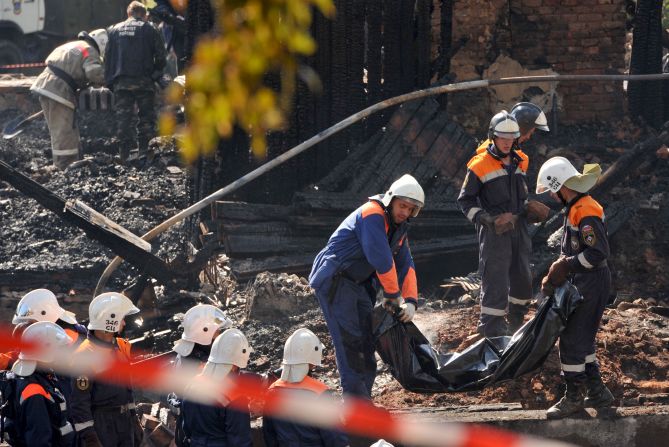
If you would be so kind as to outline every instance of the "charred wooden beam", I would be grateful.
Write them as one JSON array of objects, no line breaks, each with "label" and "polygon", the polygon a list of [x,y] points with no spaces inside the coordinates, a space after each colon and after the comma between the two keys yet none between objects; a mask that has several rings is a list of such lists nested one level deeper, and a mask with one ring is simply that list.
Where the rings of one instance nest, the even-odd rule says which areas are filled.
[{"label": "charred wooden beam", "polygon": [[90,237],[98,241],[135,266],[142,272],[146,273],[163,282],[169,282],[174,276],[166,264],[159,258],[147,251],[147,243],[138,244],[131,233],[98,213],[79,202],[79,206],[73,203],[69,205],[65,200],[4,162],[0,161],[0,178],[60,217],[67,222],[81,229]]}]

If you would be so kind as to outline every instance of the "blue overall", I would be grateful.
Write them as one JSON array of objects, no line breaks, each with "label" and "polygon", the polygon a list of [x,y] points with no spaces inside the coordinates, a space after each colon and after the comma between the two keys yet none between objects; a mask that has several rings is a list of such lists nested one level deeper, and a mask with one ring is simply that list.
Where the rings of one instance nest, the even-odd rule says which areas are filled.
[{"label": "blue overall", "polygon": [[376,300],[377,291],[381,288],[385,297],[396,298],[402,296],[406,301],[417,304],[417,287],[415,269],[407,238],[408,222],[395,225],[377,196],[351,213],[332,234],[326,246],[316,257],[309,279],[310,284],[314,289],[333,341],[343,393],[369,399],[376,374],[376,366],[371,314]]},{"label": "blue overall", "polygon": [[595,353],[595,337],[610,294],[611,277],[607,262],[610,252],[603,208],[590,195],[582,195],[569,204],[564,223],[564,230],[560,253],[567,258],[574,273],[571,280],[584,298],[583,303],[569,318],[564,331],[561,333],[559,346],[561,366],[565,377],[580,382],[588,377],[600,375]]}]

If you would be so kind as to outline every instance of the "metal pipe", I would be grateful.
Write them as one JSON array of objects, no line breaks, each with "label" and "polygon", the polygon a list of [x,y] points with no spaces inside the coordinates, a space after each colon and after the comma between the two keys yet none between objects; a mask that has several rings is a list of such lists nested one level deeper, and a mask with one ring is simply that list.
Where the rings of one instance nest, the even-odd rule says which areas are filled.
[{"label": "metal pipe", "polygon": [[[377,112],[398,104],[425,97],[504,84],[574,81],[580,82],[587,81],[634,81],[669,80],[669,73],[665,74],[627,75],[554,75],[511,77],[489,80],[477,80],[437,86],[401,95],[384,100],[350,116],[271,160],[226,186],[211,194],[158,225],[142,236],[144,240],[149,241],[185,218],[201,210],[213,202],[245,185],[281,164],[351,125]],[[122,258],[116,256],[103,272],[95,289],[94,296],[98,295],[102,291],[111,275],[122,262]]]}]

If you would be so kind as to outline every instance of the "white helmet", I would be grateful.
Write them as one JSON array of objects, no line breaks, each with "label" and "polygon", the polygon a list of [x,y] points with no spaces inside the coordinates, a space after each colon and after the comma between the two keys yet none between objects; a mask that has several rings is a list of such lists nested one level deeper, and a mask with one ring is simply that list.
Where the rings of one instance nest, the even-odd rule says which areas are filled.
[{"label": "white helmet", "polygon": [[491,120],[489,125],[488,136],[489,140],[493,140],[495,136],[502,138],[513,139],[520,137],[520,128],[515,118],[505,110],[502,111],[494,115]]},{"label": "white helmet", "polygon": [[293,333],[287,340],[285,344],[282,365],[309,364],[321,367],[322,353],[325,346],[321,343],[319,339],[311,330],[304,328],[300,328]]},{"label": "white helmet", "polygon": [[37,362],[50,363],[59,355],[61,355],[60,348],[68,347],[72,340],[66,333],[63,328],[52,322],[42,321],[30,325],[23,333],[21,337],[22,342],[26,342],[30,343],[35,347],[28,350],[21,350],[17,360],[12,367],[12,371],[19,376],[30,376],[35,370]]},{"label": "white helmet", "polygon": [[215,339],[212,346],[208,362],[218,364],[229,364],[237,366],[244,369],[248,364],[249,357],[253,350],[249,345],[248,341],[244,334],[238,329],[227,329]]},{"label": "white helmet", "polygon": [[411,217],[416,217],[423,206],[425,202],[425,197],[423,189],[414,177],[408,174],[405,174],[393,183],[381,199],[384,206],[388,207],[392,201],[393,198],[398,198],[406,200],[415,205],[416,207]]},{"label": "white helmet", "polygon": [[104,57],[105,49],[109,40],[107,30],[103,28],[97,29],[90,32],[89,35],[97,43],[101,57]]},{"label": "white helmet", "polygon": [[113,333],[119,332],[121,322],[126,316],[136,314],[141,311],[133,304],[131,300],[121,293],[113,292],[107,292],[99,295],[92,300],[89,306],[89,319],[88,330],[100,330]]},{"label": "white helmet", "polygon": [[199,304],[188,310],[184,316],[181,326],[184,330],[181,339],[174,344],[173,351],[183,356],[187,356],[191,353],[195,343],[205,346],[211,345],[217,330],[230,328],[232,325],[232,321],[226,317],[222,310],[212,305],[204,304]]},{"label": "white helmet", "polygon": [[586,193],[594,186],[601,173],[601,167],[597,164],[588,164],[584,165],[583,174],[579,173],[573,165],[566,158],[558,156],[550,158],[541,167],[538,174],[536,189],[536,193],[540,194],[549,191],[556,193],[563,186],[581,193]]},{"label": "white helmet", "polygon": [[30,321],[48,321],[54,323],[59,319],[67,323],[76,324],[75,314],[64,309],[58,304],[56,296],[50,291],[46,289],[37,289],[31,291],[22,297],[17,306],[16,312],[12,320],[13,324]]}]

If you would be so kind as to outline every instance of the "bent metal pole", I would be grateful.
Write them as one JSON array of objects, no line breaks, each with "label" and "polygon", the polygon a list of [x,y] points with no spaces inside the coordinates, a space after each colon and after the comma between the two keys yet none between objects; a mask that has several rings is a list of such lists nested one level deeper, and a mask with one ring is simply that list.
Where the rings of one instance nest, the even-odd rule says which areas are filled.
[{"label": "bent metal pole", "polygon": [[[271,160],[226,186],[220,189],[180,212],[153,228],[141,237],[146,241],[151,240],[185,218],[203,209],[211,203],[236,190],[295,156],[353,124],[375,113],[398,104],[421,98],[443,94],[507,84],[525,83],[606,81],[636,81],[669,80],[669,73],[664,74],[626,75],[554,75],[511,77],[488,80],[476,80],[436,86],[386,99],[350,116]],[[101,293],[111,275],[122,262],[122,258],[116,256],[102,274],[95,289],[94,297]]]}]

